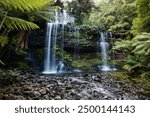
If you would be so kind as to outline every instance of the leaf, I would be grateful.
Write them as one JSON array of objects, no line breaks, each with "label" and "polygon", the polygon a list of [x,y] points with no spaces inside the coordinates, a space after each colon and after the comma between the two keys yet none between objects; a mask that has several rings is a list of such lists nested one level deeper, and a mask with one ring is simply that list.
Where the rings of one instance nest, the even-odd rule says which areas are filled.
[{"label": "leaf", "polygon": [[0,59],[0,64],[5,65],[1,60]]},{"label": "leaf", "polygon": [[39,28],[38,25],[37,25],[33,23],[19,18],[7,16],[5,21],[3,27],[13,30],[15,29],[20,30],[28,30],[35,29]]},{"label": "leaf", "polygon": [[0,36],[0,43],[2,47],[8,43],[8,37],[6,36]]},{"label": "leaf", "polygon": [[23,12],[29,11],[33,11],[38,9],[42,9],[44,6],[49,5],[51,4],[52,6],[53,2],[52,0],[1,0],[0,2],[0,6],[2,6],[6,9],[9,10],[19,10]]}]

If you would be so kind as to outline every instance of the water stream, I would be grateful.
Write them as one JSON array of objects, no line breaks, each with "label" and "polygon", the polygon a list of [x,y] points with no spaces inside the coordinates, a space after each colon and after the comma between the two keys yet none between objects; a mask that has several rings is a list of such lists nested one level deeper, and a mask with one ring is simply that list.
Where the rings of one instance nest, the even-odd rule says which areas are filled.
[{"label": "water stream", "polygon": [[[60,72],[58,73],[62,73],[65,66],[64,63],[63,57],[64,55],[63,56],[64,42],[64,26],[69,22],[73,22],[74,19],[68,15],[66,11],[64,10],[63,9],[63,13],[56,11],[55,12],[55,21],[51,23],[49,21],[47,24],[46,40],[45,44],[45,48],[44,65],[44,71],[41,73],[46,74],[54,74]],[[61,34],[62,38],[61,44],[62,48],[61,46],[62,51],[61,51],[62,53],[62,57],[60,58],[62,58],[58,63],[57,65],[56,56],[57,39],[57,35],[58,29],[61,24],[62,28],[62,36]]]},{"label": "water stream", "polygon": [[97,67],[101,67],[99,68],[103,71],[112,71],[116,70],[116,68],[112,68],[109,63],[109,61],[110,57],[108,53],[110,52],[108,52],[109,50],[109,45],[108,40],[107,42],[109,35],[112,39],[112,33],[102,32],[100,32],[100,37],[98,42],[99,50],[101,50],[102,65]]}]

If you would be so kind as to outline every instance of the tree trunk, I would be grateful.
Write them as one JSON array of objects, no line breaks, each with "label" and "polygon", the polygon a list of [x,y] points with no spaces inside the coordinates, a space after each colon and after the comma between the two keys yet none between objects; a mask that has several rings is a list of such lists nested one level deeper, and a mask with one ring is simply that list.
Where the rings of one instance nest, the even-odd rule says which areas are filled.
[{"label": "tree trunk", "polygon": [[27,43],[27,32],[23,30],[24,31],[20,31],[18,35],[19,35],[18,38],[18,42],[17,46],[21,48],[26,48],[27,49],[28,48]]}]

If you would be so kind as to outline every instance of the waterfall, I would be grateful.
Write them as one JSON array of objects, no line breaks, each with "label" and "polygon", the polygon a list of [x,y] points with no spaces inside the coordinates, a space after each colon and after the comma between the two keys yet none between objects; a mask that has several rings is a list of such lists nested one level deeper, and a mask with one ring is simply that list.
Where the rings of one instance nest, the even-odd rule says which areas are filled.
[{"label": "waterfall", "polygon": [[[45,44],[45,48],[44,65],[44,69],[43,74],[54,74],[60,72],[58,73],[62,73],[65,68],[63,67],[65,67],[63,59],[63,55],[64,43],[64,26],[69,22],[73,22],[74,19],[69,16],[65,10],[63,10],[63,13],[56,11],[55,12],[55,22],[51,23],[48,22],[47,25],[46,40]],[[62,25],[62,57],[61,61],[57,62],[59,63],[57,65],[56,58],[56,54],[57,38],[57,32],[60,25]]]},{"label": "waterfall", "polygon": [[114,71],[117,69],[115,67],[111,67],[109,64],[109,62],[108,62],[110,57],[109,56],[108,52],[109,50],[109,44],[107,40],[109,36],[112,40],[112,33],[110,32],[111,33],[104,32],[100,32],[100,37],[98,43],[97,41],[98,48],[99,46],[98,50],[102,50],[101,51],[102,65],[101,66],[97,66],[103,71]]},{"label": "waterfall", "polygon": [[57,72],[56,65],[56,50],[57,34],[57,23],[47,23],[47,29],[46,36],[45,51],[44,67],[43,75],[44,74],[48,74],[55,73]]},{"label": "waterfall", "polygon": [[59,21],[58,17],[58,13],[59,12],[55,11],[55,22],[53,23],[49,23],[48,21],[47,25],[46,40],[45,46],[45,50],[44,65],[44,69],[43,74],[48,74],[57,73],[56,58],[56,51],[57,35],[57,30]]},{"label": "waterfall", "polygon": [[100,35],[100,42],[99,40],[100,44],[101,51],[102,63],[101,70],[103,71],[107,71],[111,70],[109,65],[108,62],[109,55],[108,54],[109,45],[107,41],[106,42],[107,33],[101,32]]}]

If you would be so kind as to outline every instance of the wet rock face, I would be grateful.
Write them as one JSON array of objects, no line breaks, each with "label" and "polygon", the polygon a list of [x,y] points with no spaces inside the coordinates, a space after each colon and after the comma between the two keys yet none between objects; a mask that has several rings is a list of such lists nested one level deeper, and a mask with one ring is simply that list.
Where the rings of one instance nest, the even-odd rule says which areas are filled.
[{"label": "wet rock face", "polygon": [[127,88],[127,87],[118,81],[114,79],[106,77],[107,75],[103,73],[85,74],[79,73],[81,74],[71,74],[59,76],[55,75],[43,76],[45,75],[38,76],[34,76],[29,74],[24,75],[20,75],[20,81],[15,84],[6,87],[1,85],[0,90],[0,99],[26,100],[24,99],[33,100],[31,99],[37,100],[53,100],[51,99],[58,100],[62,100],[66,99],[71,100],[88,100],[86,99],[93,100],[110,100],[137,99],[150,99],[150,97],[145,97],[141,96],[141,97],[135,94],[131,93],[131,91],[132,87]]}]

